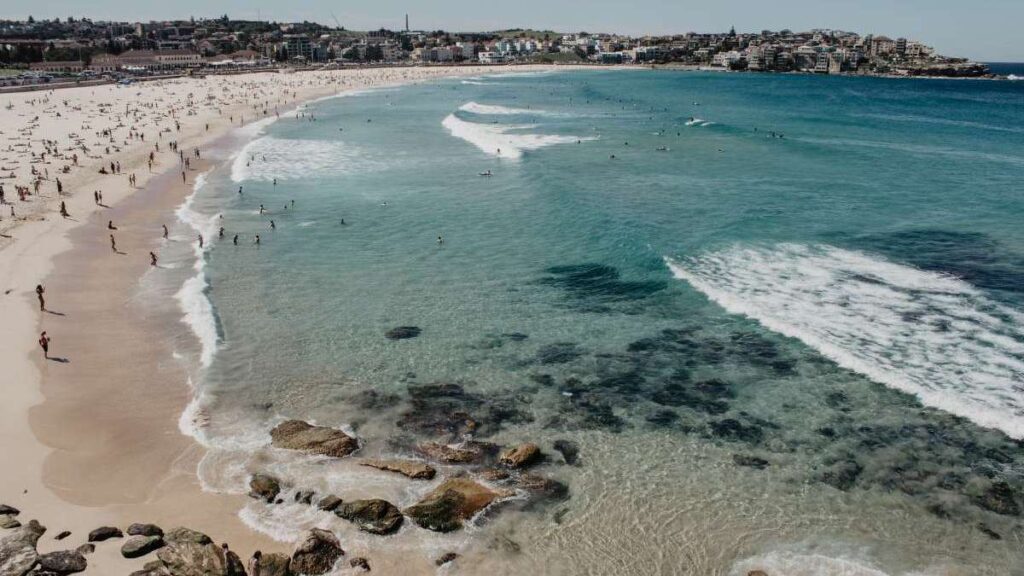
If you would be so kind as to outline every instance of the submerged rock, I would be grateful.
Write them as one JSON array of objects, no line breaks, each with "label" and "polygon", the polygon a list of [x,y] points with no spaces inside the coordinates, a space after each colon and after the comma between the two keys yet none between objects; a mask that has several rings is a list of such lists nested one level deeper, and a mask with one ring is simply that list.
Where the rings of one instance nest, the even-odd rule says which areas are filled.
[{"label": "submerged rock", "polygon": [[553,446],[555,450],[561,453],[566,464],[574,465],[578,462],[579,448],[576,443],[569,440],[559,439],[554,442]]},{"label": "submerged rock", "polygon": [[569,498],[569,490],[568,486],[561,482],[538,474],[524,473],[516,478],[516,486],[531,493],[533,497],[548,500],[563,500]]},{"label": "submerged rock", "polygon": [[85,571],[87,567],[87,560],[83,555],[76,551],[58,551],[45,554],[39,556],[38,561],[41,572],[46,572],[63,575],[77,573]]},{"label": "submerged rock", "polygon": [[415,326],[401,326],[391,329],[385,333],[386,338],[392,340],[409,339],[414,338],[420,335],[421,329]]},{"label": "submerged rock", "polygon": [[464,522],[505,494],[494,491],[468,478],[449,478],[419,502],[406,509],[405,513],[411,517],[416,524],[427,529],[442,532],[449,532],[461,528]]},{"label": "submerged rock", "polygon": [[526,443],[510,448],[501,453],[499,460],[503,465],[513,468],[522,468],[532,464],[541,458],[542,454],[539,447],[533,443]]},{"label": "submerged rock", "polygon": [[458,445],[448,445],[435,442],[427,442],[421,444],[416,447],[417,451],[427,457],[440,462],[454,464],[467,464],[480,462],[487,455],[481,445],[476,443],[465,443]]},{"label": "submerged rock", "polygon": [[399,529],[403,521],[403,517],[399,509],[389,502],[381,499],[368,499],[347,502],[339,506],[335,511],[336,515],[357,525],[360,530],[373,534],[383,535],[393,533]]},{"label": "submerged rock", "polygon": [[429,480],[435,477],[436,471],[433,467],[421,462],[409,460],[393,460],[371,459],[360,462],[361,465],[386,471],[398,473],[413,479],[424,479]]},{"label": "submerged rock", "polygon": [[358,568],[366,571],[370,571],[370,567],[369,563],[367,559],[362,557],[354,557],[349,562],[350,567],[354,568]]},{"label": "submerged rock", "polygon": [[144,556],[164,546],[164,542],[162,536],[158,535],[147,536],[143,535],[133,535],[128,538],[121,547],[121,553],[124,558],[136,558]]},{"label": "submerged rock", "polygon": [[974,500],[977,505],[985,509],[1002,515],[1017,516],[1021,514],[1020,506],[1017,502],[1017,496],[1011,486],[1005,482],[999,481],[991,484],[981,495],[977,496]]},{"label": "submerged rock", "polygon": [[272,446],[279,448],[303,451],[307,453],[341,458],[348,455],[358,449],[358,441],[337,429],[312,425],[306,422],[298,420],[291,420],[280,424],[271,431]]},{"label": "submerged rock", "polygon": [[439,557],[434,563],[438,566],[442,566],[451,562],[458,558],[458,554],[454,552],[448,552]]},{"label": "submerged rock", "polygon": [[123,532],[119,529],[115,527],[102,527],[95,529],[88,534],[88,542],[101,542],[110,539],[123,537]]},{"label": "submerged rock", "polygon": [[40,537],[45,533],[46,529],[35,520],[31,520],[28,524],[14,529],[0,538],[0,574],[4,575],[21,576],[28,573],[36,563],[39,557],[36,549],[36,545]]},{"label": "submerged rock", "polygon": [[733,454],[732,457],[734,464],[741,466],[755,468],[760,470],[766,468],[770,463],[766,460],[758,457],[747,455],[737,454]]},{"label": "submerged rock", "polygon": [[290,569],[292,573],[313,576],[324,574],[330,571],[338,559],[345,555],[340,543],[333,533],[313,527],[299,544],[294,551],[290,563]]},{"label": "submerged rock", "polygon": [[294,501],[300,503],[310,505],[315,495],[314,491],[304,490],[302,491],[297,491],[294,495]]},{"label": "submerged rock", "polygon": [[277,479],[269,475],[257,473],[252,476],[249,485],[250,487],[249,496],[256,499],[260,499],[269,503],[273,502],[281,491],[280,483]]}]

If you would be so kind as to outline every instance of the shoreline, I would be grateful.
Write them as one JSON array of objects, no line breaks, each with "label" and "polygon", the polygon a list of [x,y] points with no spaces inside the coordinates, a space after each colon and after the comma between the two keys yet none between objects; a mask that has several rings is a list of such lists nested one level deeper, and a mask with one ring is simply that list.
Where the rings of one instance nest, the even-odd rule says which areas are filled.
[{"label": "shoreline", "polygon": [[[87,164],[64,180],[70,190],[102,189],[108,209],[93,205],[86,193],[64,198],[74,221],[67,222],[54,215],[58,196],[34,197],[29,209],[13,200],[22,218],[13,228],[5,215],[5,239],[0,248],[0,276],[4,282],[0,313],[8,321],[0,346],[0,365],[5,365],[7,396],[0,413],[0,431],[9,471],[0,476],[0,502],[23,509],[23,519],[36,518],[55,533],[69,529],[73,535],[66,541],[40,540],[39,552],[75,547],[91,529],[104,525],[126,526],[130,522],[156,522],[167,528],[182,525],[206,531],[218,541],[228,540],[246,555],[254,549],[287,552],[292,545],[275,542],[245,526],[236,514],[246,497],[204,493],[199,486],[195,467],[204,450],[194,439],[181,433],[177,423],[194,392],[187,386],[187,370],[173,360],[167,338],[186,338],[195,346],[195,337],[181,321],[181,311],[173,296],[152,307],[132,301],[149,269],[147,251],[160,243],[157,222],[175,223],[175,213],[191,190],[196,175],[209,169],[205,159],[182,186],[177,179],[177,159],[164,148],[169,139],[177,139],[183,153],[228,138],[240,126],[222,117],[254,114],[245,125],[270,118],[252,113],[251,77],[229,77],[243,92],[231,108],[215,106],[180,117],[181,132],[160,140],[159,171],[145,173],[150,142],[134,142],[116,155],[124,174],[139,172],[139,187],[129,187],[125,176],[98,176],[94,170],[109,158]],[[262,88],[287,83],[288,109],[353,90],[413,83],[437,78],[492,73],[491,69],[467,68],[425,69],[423,74],[381,77],[376,69],[360,75],[347,71],[270,76]],[[101,546],[90,558],[90,573],[116,562],[119,574],[126,565],[115,546]],[[119,248],[129,255],[112,260],[106,229],[96,230],[104,218],[115,220]],[[42,361],[35,340],[43,328],[54,338],[51,353],[70,362]],[[39,282],[46,286],[47,305],[59,314],[38,314],[32,287]],[[75,121],[96,122],[95,118],[61,118],[54,126],[75,129]],[[152,83],[151,105],[164,99],[162,83]],[[184,79],[172,83],[175,88],[192,88],[206,80]],[[114,96],[137,97],[144,91],[114,89]],[[78,96],[87,101],[94,87],[84,87]],[[300,95],[296,80],[306,80]],[[24,93],[25,102],[40,93]]]}]

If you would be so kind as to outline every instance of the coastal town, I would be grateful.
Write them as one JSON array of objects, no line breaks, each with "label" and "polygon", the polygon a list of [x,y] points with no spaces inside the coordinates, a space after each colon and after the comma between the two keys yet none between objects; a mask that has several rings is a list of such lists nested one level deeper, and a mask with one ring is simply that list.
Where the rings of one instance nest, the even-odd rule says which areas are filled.
[{"label": "coastal town", "polygon": [[311,22],[285,23],[230,19],[227,15],[220,18],[140,22],[95,21],[85,18],[42,20],[0,21],[0,87],[119,79],[142,76],[295,68],[336,68],[373,65],[530,64],[657,65],[754,72],[950,77],[993,77],[986,65],[961,58],[943,56],[923,42],[906,38],[821,29],[802,32],[778,31],[703,33],[636,37],[616,34],[515,29],[489,32],[456,32],[414,30],[407,14],[401,30],[350,31],[336,21],[334,27]]}]

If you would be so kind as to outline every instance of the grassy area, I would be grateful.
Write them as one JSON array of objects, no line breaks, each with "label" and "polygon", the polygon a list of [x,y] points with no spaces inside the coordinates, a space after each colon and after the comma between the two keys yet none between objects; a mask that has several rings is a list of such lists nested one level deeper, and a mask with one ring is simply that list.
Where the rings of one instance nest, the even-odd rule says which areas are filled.
[{"label": "grassy area", "polygon": [[15,76],[25,71],[23,70],[3,68],[0,68],[0,78],[4,77]]}]

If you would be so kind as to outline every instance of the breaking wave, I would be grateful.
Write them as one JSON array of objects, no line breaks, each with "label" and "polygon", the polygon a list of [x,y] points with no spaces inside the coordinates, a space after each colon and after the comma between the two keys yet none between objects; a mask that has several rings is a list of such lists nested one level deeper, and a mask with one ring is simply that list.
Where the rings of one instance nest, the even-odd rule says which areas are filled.
[{"label": "breaking wave", "polygon": [[205,185],[206,173],[198,176],[193,187],[193,192],[176,211],[176,215],[181,222],[187,225],[207,240],[201,249],[198,242],[192,242],[195,260],[194,265],[195,275],[186,280],[175,296],[184,315],[182,320],[199,340],[200,346],[200,364],[203,369],[209,367],[216,353],[219,340],[217,321],[212,305],[206,293],[209,286],[205,271],[206,264],[205,253],[210,247],[217,232],[217,214],[206,216],[199,213],[193,209],[194,199],[199,190]]},{"label": "breaking wave", "polygon": [[974,286],[954,277],[894,263],[867,254],[823,245],[784,244],[768,247],[737,247],[679,261],[665,259],[672,272],[728,311],[755,319],[768,329],[798,339],[845,368],[858,372],[880,383],[918,397],[922,403],[971,420],[980,425],[1001,430],[1013,438],[1024,438],[1024,314],[990,299]]},{"label": "breaking wave", "polygon": [[459,110],[470,113],[481,115],[522,115],[545,116],[554,116],[558,114],[543,110],[524,108],[516,108],[497,105],[485,105],[474,102],[470,102],[461,106]]},{"label": "breaking wave", "polygon": [[453,135],[474,145],[484,152],[492,156],[513,159],[520,159],[525,151],[534,150],[553,145],[574,143],[594,139],[574,136],[552,135],[516,132],[536,128],[536,125],[518,125],[484,124],[468,122],[450,113],[441,124]]},{"label": "breaking wave", "polygon": [[343,175],[374,168],[376,164],[366,158],[362,150],[356,146],[339,141],[333,141],[286,139],[264,136],[247,144],[234,159],[231,171],[231,178],[233,182],[283,180],[307,177],[315,173],[319,175]]}]

